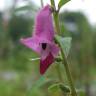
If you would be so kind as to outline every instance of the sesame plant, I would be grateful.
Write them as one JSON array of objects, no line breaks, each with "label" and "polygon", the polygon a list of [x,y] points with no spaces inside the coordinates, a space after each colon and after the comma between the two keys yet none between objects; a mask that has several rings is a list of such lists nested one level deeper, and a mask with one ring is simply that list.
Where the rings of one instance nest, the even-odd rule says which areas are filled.
[{"label": "sesame plant", "polygon": [[[64,84],[64,82],[62,78],[62,75],[59,73],[60,77],[59,75],[60,82],[56,83],[51,85],[48,89],[51,90],[58,87],[61,90],[63,90],[62,96],[77,96],[77,94],[73,82],[70,70],[68,63],[67,57],[70,49],[71,43],[71,37],[63,37],[59,34],[61,34],[60,30],[59,17],[59,12],[62,6],[70,0],[60,0],[58,4],[58,9],[56,8],[54,0],[50,0],[51,5],[45,5],[44,7],[42,3],[42,9],[38,12],[35,20],[34,29],[32,33],[32,36],[27,38],[21,38],[20,41],[23,44],[27,47],[30,48],[38,54],[39,54],[40,58],[39,57],[40,63],[40,72],[41,76],[47,73],[47,71],[51,64],[54,64],[54,62],[61,63],[64,65],[64,69],[66,73],[67,79],[69,85],[67,88]],[[58,70],[60,71],[59,67],[59,63],[57,69]],[[52,17],[53,15],[53,19]],[[37,60],[36,58],[35,60]]]}]

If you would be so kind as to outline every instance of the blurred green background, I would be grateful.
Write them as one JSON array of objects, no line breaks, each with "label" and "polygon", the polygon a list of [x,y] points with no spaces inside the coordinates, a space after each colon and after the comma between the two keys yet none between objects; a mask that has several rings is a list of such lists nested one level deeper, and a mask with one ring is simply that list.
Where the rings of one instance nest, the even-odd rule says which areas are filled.
[{"label": "blurred green background", "polygon": [[[29,59],[34,58],[38,58],[38,56],[36,53],[29,49],[24,46],[19,42],[20,38],[24,37],[31,36],[33,28],[34,28],[34,21],[36,14],[36,13],[40,8],[37,6],[32,2],[29,0],[25,2],[28,2],[24,5],[19,7],[16,7],[17,3],[19,3],[19,0],[14,0],[10,7],[6,7],[5,10],[0,12],[0,96],[65,96],[60,90],[56,89],[55,91],[49,90],[48,89],[51,85],[60,82],[58,78],[59,75],[56,69],[56,68],[58,64],[56,63],[55,63],[51,66],[50,67],[44,76],[40,76],[39,71],[39,60],[35,61],[32,61]],[[76,88],[82,91],[79,95],[80,96],[96,96],[96,49],[96,25],[92,26],[87,19],[83,13],[77,12],[71,12],[65,11],[60,14],[60,21],[62,36],[66,37],[71,35],[72,39],[72,44],[70,52],[68,58],[70,65],[69,65],[73,78]],[[59,64],[62,77],[65,81],[64,82],[65,85],[68,85],[64,68],[62,68],[63,64]]]}]

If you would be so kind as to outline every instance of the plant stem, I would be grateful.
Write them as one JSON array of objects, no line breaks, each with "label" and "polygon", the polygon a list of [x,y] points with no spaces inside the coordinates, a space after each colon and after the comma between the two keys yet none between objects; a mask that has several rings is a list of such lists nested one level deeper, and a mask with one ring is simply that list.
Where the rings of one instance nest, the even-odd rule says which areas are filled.
[{"label": "plant stem", "polygon": [[65,68],[67,77],[70,85],[71,91],[71,95],[73,96],[77,96],[77,94],[73,83],[71,75],[68,64],[67,60],[63,51],[63,49],[61,45],[59,43],[59,45],[61,49],[61,54],[63,59],[62,62]]},{"label": "plant stem", "polygon": [[62,58],[63,58],[62,62],[65,68],[67,77],[68,79],[71,90],[71,95],[73,96],[77,96],[77,94],[73,83],[71,75],[68,64],[67,60],[63,51],[63,49],[61,45],[58,41],[59,40],[56,40],[59,46],[60,46]]},{"label": "plant stem", "polygon": [[41,0],[41,7],[43,7],[44,6],[43,1],[44,0]]},{"label": "plant stem", "polygon": [[55,3],[54,0],[51,0],[51,4],[54,9],[53,16],[54,18],[55,30],[57,34],[60,34],[60,28],[59,25],[60,27],[59,22],[59,16],[58,12],[60,12],[58,10],[56,11]]},{"label": "plant stem", "polygon": [[[54,22],[55,26],[55,30],[58,35],[58,32],[60,32],[59,23],[58,24],[59,20],[58,12],[56,10],[55,4],[54,0],[51,0],[51,4],[54,9],[55,12],[53,12]],[[56,64],[56,67],[59,78],[60,82],[62,82],[63,84],[64,81],[62,77],[62,74],[60,69],[60,65]]]},{"label": "plant stem", "polygon": [[[72,80],[71,73],[70,74],[68,63],[66,58],[62,47],[59,41],[55,38],[61,50],[61,54],[63,59],[62,62],[64,66],[66,73],[69,83],[71,90],[71,95],[73,96],[77,96],[76,89],[75,91],[74,85]],[[51,0],[51,4],[54,9],[55,10],[53,14],[55,26],[55,30],[57,34],[60,34],[60,30],[59,19],[59,11],[56,11],[55,3],[54,0]]]}]

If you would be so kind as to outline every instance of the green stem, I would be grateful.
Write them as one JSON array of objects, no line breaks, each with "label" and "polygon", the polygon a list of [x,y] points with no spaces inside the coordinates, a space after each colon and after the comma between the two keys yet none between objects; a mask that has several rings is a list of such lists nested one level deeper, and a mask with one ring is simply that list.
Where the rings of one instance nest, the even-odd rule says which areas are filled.
[{"label": "green stem", "polygon": [[[57,39],[55,38],[59,46],[60,46],[62,58],[63,58],[62,61],[63,64],[65,69],[68,80],[70,85],[71,91],[71,95],[73,96],[77,96],[77,94],[72,80],[71,73],[70,73],[68,64],[67,60],[63,51],[63,49],[61,45]],[[56,11],[55,3],[54,0],[51,0],[51,4],[55,11],[54,11],[53,15],[54,19],[55,27],[56,30],[55,30],[57,34],[60,34],[60,30],[59,19],[59,11]]]},{"label": "green stem", "polygon": [[58,39],[55,38],[56,41],[60,47],[61,51],[62,59],[63,57],[62,62],[65,68],[67,77],[70,85],[71,91],[71,95],[73,96],[77,96],[77,94],[72,80],[71,74],[69,68],[68,63],[63,50],[62,46],[58,40]]},{"label": "green stem", "polygon": [[62,62],[65,68],[67,77],[70,85],[71,91],[72,96],[77,96],[77,95],[73,82],[69,68],[68,63],[66,59],[65,55],[61,46],[60,45],[61,49],[61,54],[63,59]]},{"label": "green stem", "polygon": [[43,7],[44,6],[43,1],[44,0],[41,0],[41,7]]},{"label": "green stem", "polygon": [[[55,27],[55,29],[56,33],[60,32],[59,25],[58,21],[59,22],[58,16],[58,12],[56,10],[55,4],[54,0],[51,0],[51,4],[55,11],[56,12],[53,12],[54,21]],[[56,64],[56,67],[58,74],[60,82],[61,82],[65,81],[63,80],[60,68],[60,65]]]},{"label": "green stem", "polygon": [[58,10],[56,11],[55,3],[54,0],[51,0],[51,4],[54,9],[53,16],[54,18],[55,30],[57,34],[60,34],[60,28],[59,25],[60,27],[59,22],[59,16],[58,12],[60,12]]}]

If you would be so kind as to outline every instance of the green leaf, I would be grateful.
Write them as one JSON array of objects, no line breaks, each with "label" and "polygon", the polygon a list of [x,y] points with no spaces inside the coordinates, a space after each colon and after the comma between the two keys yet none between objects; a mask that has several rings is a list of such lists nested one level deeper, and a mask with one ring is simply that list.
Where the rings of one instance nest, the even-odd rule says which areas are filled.
[{"label": "green leaf", "polygon": [[57,92],[55,91],[59,90],[59,84],[53,84],[47,89],[52,92]]},{"label": "green leaf", "polygon": [[63,49],[65,56],[67,57],[69,53],[71,46],[71,42],[72,38],[70,37],[63,37],[56,35],[55,38],[58,39],[58,40],[60,44]]},{"label": "green leaf", "polygon": [[[70,94],[70,89],[62,83],[53,84],[48,88],[49,92],[53,93],[54,94],[54,96],[62,96],[60,94],[62,94],[62,91],[65,95],[64,96],[66,96],[66,94]],[[56,94],[56,95],[55,95]],[[58,94],[58,95],[57,95]]]},{"label": "green leaf", "polygon": [[49,86],[48,90],[51,96],[62,96],[62,93],[59,87],[59,84],[51,84],[53,85]]},{"label": "green leaf", "polygon": [[54,59],[58,62],[61,62],[62,60],[63,59],[59,56]]},{"label": "green leaf", "polygon": [[59,4],[58,5],[59,10],[63,5],[69,1],[71,0],[60,0]]},{"label": "green leaf", "polygon": [[70,88],[69,87],[64,85],[65,84],[60,84],[59,86],[61,90],[65,93],[70,93]]}]

